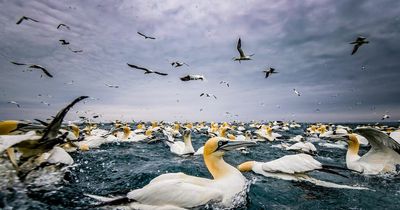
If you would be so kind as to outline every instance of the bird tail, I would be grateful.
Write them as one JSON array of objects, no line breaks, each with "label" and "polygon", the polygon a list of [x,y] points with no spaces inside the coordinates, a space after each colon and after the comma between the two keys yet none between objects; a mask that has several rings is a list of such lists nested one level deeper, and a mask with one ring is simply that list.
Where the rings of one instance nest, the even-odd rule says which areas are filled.
[{"label": "bird tail", "polygon": [[134,201],[125,196],[113,197],[107,197],[95,195],[87,194],[84,195],[92,198],[98,201],[100,201],[100,203],[92,205],[90,206],[93,207],[100,207],[110,205],[120,205],[128,203]]}]

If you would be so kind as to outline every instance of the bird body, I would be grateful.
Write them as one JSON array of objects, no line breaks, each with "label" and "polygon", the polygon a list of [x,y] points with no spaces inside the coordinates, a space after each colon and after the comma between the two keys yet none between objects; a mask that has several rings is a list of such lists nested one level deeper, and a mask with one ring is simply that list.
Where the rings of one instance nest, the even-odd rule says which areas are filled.
[{"label": "bird body", "polygon": [[363,45],[363,44],[367,44],[370,42],[366,40],[366,37],[358,36],[360,37],[357,37],[356,41],[350,42],[352,43],[349,43],[354,45],[351,55],[355,54],[358,51],[359,47]]},{"label": "bird body", "polygon": [[213,94],[206,93],[202,93],[201,92],[200,97],[204,96],[209,97],[214,97],[216,99],[218,98]]},{"label": "bird body", "polygon": [[299,92],[295,89],[293,89],[294,93],[298,96],[301,96],[300,92]]},{"label": "bird body", "polygon": [[175,67],[175,68],[180,67],[184,65],[189,66],[189,65],[184,62],[175,61],[170,64]]},{"label": "bird body", "polygon": [[179,78],[183,81],[198,80],[203,80],[201,81],[205,80],[204,76],[202,75],[189,75]]},{"label": "bird body", "polygon": [[238,41],[237,45],[237,49],[239,53],[239,57],[234,57],[233,59],[234,61],[238,61],[240,62],[244,60],[252,60],[251,58],[254,54],[249,55],[245,55],[245,54],[242,49],[241,46],[241,38],[239,38]]},{"label": "bird body", "polygon": [[277,73],[279,73],[275,71],[275,68],[270,67],[269,70],[262,71],[265,73],[265,78],[267,78],[271,75]]}]

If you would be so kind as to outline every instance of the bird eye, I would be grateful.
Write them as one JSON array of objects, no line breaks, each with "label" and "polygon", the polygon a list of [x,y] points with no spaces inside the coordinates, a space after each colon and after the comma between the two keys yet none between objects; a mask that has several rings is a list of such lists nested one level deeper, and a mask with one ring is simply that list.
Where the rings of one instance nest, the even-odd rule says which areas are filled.
[{"label": "bird eye", "polygon": [[219,143],[218,141],[218,146],[222,146],[223,142],[221,140]]}]

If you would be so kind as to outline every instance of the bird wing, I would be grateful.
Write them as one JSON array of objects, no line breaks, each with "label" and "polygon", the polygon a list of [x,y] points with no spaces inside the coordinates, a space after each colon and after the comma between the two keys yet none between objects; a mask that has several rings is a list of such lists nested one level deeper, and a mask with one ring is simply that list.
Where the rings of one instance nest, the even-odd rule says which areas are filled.
[{"label": "bird wing", "polygon": [[270,74],[270,72],[268,71],[264,71],[265,73],[265,78],[268,78]]},{"label": "bird wing", "polygon": [[204,93],[202,93],[201,92],[200,97],[204,95]]},{"label": "bird wing", "polygon": [[182,82],[183,81],[189,81],[190,79],[190,75],[188,75],[180,78]]},{"label": "bird wing", "polygon": [[138,34],[146,38],[147,38],[147,36],[140,32],[137,32]]},{"label": "bird wing", "polygon": [[147,36],[148,39],[153,39],[153,40],[157,38],[153,37]]},{"label": "bird wing", "polygon": [[317,169],[321,169],[322,168],[322,164],[313,158],[309,155],[305,154],[298,154],[294,155],[287,155],[278,159],[268,162],[262,164],[262,169],[267,172],[278,172],[291,174],[298,173],[303,173]]},{"label": "bird wing", "polygon": [[226,83],[228,87],[229,87],[229,83]]},{"label": "bird wing", "polygon": [[16,23],[17,25],[21,23],[25,18],[26,20],[25,16],[21,17]]},{"label": "bird wing", "polygon": [[28,65],[24,63],[13,62],[15,61],[9,61],[13,64],[18,65]]},{"label": "bird wing", "polygon": [[165,76],[169,74],[165,73],[154,71],[154,73],[160,75]]},{"label": "bird wing", "polygon": [[29,67],[32,68],[36,68],[42,70],[48,77],[52,78],[53,77],[45,68],[40,66],[35,66],[37,67]]},{"label": "bird wing", "polygon": [[39,22],[39,21],[29,17],[25,17],[28,19],[35,22]]},{"label": "bird wing", "polygon": [[152,71],[146,68],[137,66],[132,64],[127,63],[128,66],[134,68],[141,70],[143,70],[148,72],[152,72]]},{"label": "bird wing", "polygon": [[355,44],[353,48],[353,50],[351,54],[351,55],[355,54],[360,46],[359,44]]},{"label": "bird wing", "polygon": [[218,98],[214,95],[212,96],[216,99]]},{"label": "bird wing", "polygon": [[241,48],[241,39],[239,38],[237,45],[237,50],[239,51],[240,57],[245,57],[244,53]]},{"label": "bird wing", "polygon": [[223,198],[223,193],[219,190],[209,187],[210,181],[206,181],[202,180],[199,183],[199,178],[185,175],[187,176],[179,177],[174,176],[167,179],[153,182],[140,189],[130,192],[127,196],[129,199],[137,201],[142,204],[149,204],[157,206],[165,205],[167,204],[179,207],[188,208],[196,207],[207,203],[211,201],[221,201]]},{"label": "bird wing", "polygon": [[355,132],[365,137],[371,145],[371,150],[380,151],[380,150],[384,150],[385,148],[389,148],[395,151],[400,154],[400,144],[395,140],[386,134],[380,131],[373,128],[365,127],[363,128],[359,128],[355,130]]}]

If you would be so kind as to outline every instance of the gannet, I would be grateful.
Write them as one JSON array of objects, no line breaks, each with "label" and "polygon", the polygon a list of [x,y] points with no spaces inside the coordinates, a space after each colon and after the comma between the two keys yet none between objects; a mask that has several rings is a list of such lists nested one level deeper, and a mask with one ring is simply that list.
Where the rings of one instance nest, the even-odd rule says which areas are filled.
[{"label": "gannet", "polygon": [[311,143],[309,142],[299,142],[285,148],[286,150],[291,151],[296,151],[303,152],[309,154],[315,154],[317,151],[316,147]]},{"label": "gannet", "polygon": [[170,151],[173,153],[181,156],[186,155],[193,155],[195,152],[192,145],[191,138],[191,130],[189,129],[185,129],[183,133],[183,142],[179,141],[175,141],[171,142],[170,141],[166,141],[166,144],[170,147]]},{"label": "gannet", "polygon": [[389,119],[390,117],[390,115],[387,114],[383,115],[383,116],[381,120]]},{"label": "gannet", "polygon": [[22,24],[22,21],[26,20],[30,20],[36,22],[40,22],[32,18],[26,16],[22,16],[16,23],[18,26],[21,22]]},{"label": "gannet", "polygon": [[184,66],[182,65],[190,66],[184,62],[174,61],[175,62],[171,62],[171,65],[176,68],[179,67]]},{"label": "gannet", "polygon": [[145,74],[149,74],[153,73],[164,76],[168,75],[167,73],[163,73],[156,71],[150,70],[146,68],[137,66],[132,64],[127,63],[127,64],[129,67],[145,71],[144,75]]},{"label": "gannet", "polygon": [[68,45],[71,43],[63,39],[58,40],[60,41],[61,45]]},{"label": "gannet", "polygon": [[295,89],[293,89],[294,93],[298,96],[301,96],[300,92],[299,92]]},{"label": "gannet", "polygon": [[138,34],[142,36],[146,39],[153,39],[153,40],[157,38],[153,37],[147,36],[146,35],[140,32],[137,32]]},{"label": "gannet", "polygon": [[338,169],[341,167],[330,166],[326,166],[322,164],[311,156],[306,154],[298,154],[294,155],[287,155],[282,157],[278,159],[267,162],[263,162],[249,161],[243,163],[238,166],[238,168],[241,172],[245,172],[252,171],[258,174],[268,177],[292,181],[307,181],[319,186],[335,188],[354,189],[367,189],[367,188],[342,185],[337,184],[318,180],[307,175],[306,173],[311,171],[318,170],[339,175],[340,174],[330,169],[334,168]]},{"label": "gannet", "polygon": [[204,76],[202,75],[189,75],[179,78],[183,81],[198,80],[203,80],[201,81],[205,80]]},{"label": "gannet", "polygon": [[240,57],[236,57],[232,58],[235,60],[233,61],[239,61],[239,63],[243,60],[251,60],[251,57],[255,54],[253,54],[246,56],[241,48],[241,40],[239,37],[237,45],[237,49],[239,53]]},{"label": "gannet", "polygon": [[351,55],[355,54],[357,52],[358,48],[364,44],[368,44],[370,42],[366,40],[366,37],[358,36],[356,40],[356,41],[351,42],[350,44],[354,44],[354,45]]},{"label": "gannet", "polygon": [[108,87],[113,88],[119,88],[119,86],[117,85],[111,85],[106,83],[105,85]]},{"label": "gannet", "polygon": [[51,105],[47,102],[43,101],[39,102],[45,105],[49,106]]},{"label": "gannet", "polygon": [[272,128],[268,127],[270,126],[264,126],[264,125],[258,130],[254,132],[260,137],[264,139],[266,139],[270,141],[274,141],[277,138],[281,137],[281,135],[277,133],[272,132]]},{"label": "gannet", "polygon": [[84,51],[82,50],[73,50],[72,48],[68,47],[69,51],[70,50],[74,53],[79,53]]},{"label": "gannet", "polygon": [[16,105],[19,109],[20,108],[20,104],[19,104],[15,101],[8,101],[7,103]]},{"label": "gannet", "polygon": [[380,131],[373,128],[365,127],[355,129],[355,132],[363,136],[367,139],[371,146],[371,148],[365,155],[361,156],[358,155],[359,149],[359,141],[355,135],[351,134],[347,135],[348,139],[348,149],[346,155],[346,164],[348,168],[365,174],[370,174],[389,173],[396,172],[396,165],[400,164],[400,144],[386,134]]},{"label": "gannet", "polygon": [[267,78],[271,75],[277,73],[279,73],[275,71],[275,68],[270,67],[269,70],[265,70],[263,71],[265,74],[265,78]]},{"label": "gannet", "polygon": [[227,86],[228,87],[229,87],[229,83],[226,81],[220,81],[220,84],[226,84]]},{"label": "gannet", "polygon": [[201,97],[205,95],[207,97],[211,97],[211,96],[215,98],[216,99],[218,98],[213,94],[205,93],[201,93],[200,96]]},{"label": "gannet", "polygon": [[58,29],[60,29],[60,27],[64,27],[68,29],[69,31],[70,29],[71,28],[67,25],[62,23],[58,25],[57,28]]},{"label": "gannet", "polygon": [[254,142],[244,141],[230,141],[224,138],[215,137],[210,139],[205,143],[204,150],[204,161],[207,168],[212,175],[214,179],[209,179],[187,175],[183,173],[168,173],[159,176],[150,181],[150,183],[142,188],[134,190],[122,197],[109,198],[105,197],[90,195],[86,195],[103,202],[96,206],[114,205],[118,205],[130,203],[130,207],[134,209],[141,209],[145,205],[153,208],[160,208],[168,206],[169,209],[188,208],[200,207],[211,202],[216,202],[225,208],[233,208],[237,207],[237,196],[245,196],[247,185],[247,180],[238,169],[226,163],[223,159],[225,152],[233,150],[240,147],[254,145]]}]

